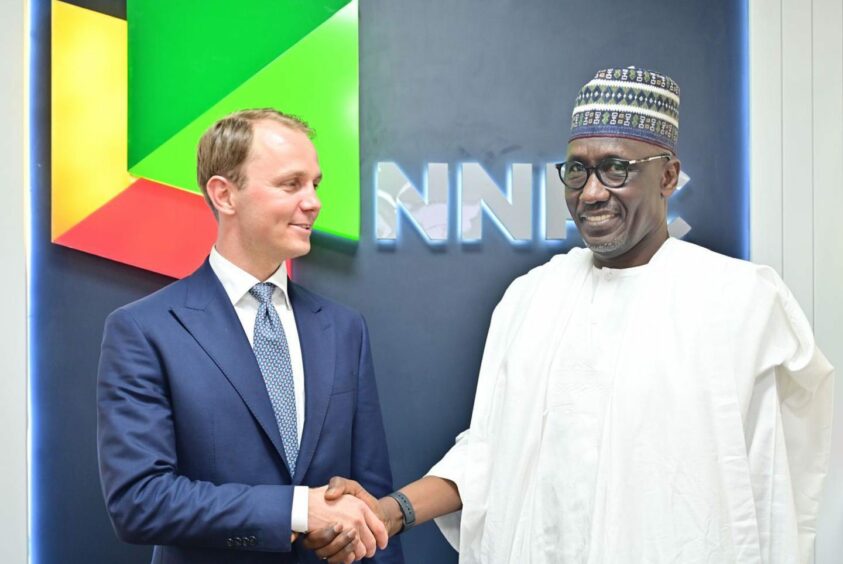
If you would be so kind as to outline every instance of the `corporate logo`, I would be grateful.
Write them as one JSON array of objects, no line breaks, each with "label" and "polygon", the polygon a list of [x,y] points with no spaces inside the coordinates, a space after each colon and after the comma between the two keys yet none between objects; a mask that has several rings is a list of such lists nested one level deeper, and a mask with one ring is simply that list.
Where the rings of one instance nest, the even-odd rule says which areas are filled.
[{"label": "corporate logo", "polygon": [[51,39],[52,239],[55,243],[174,277],[185,276],[201,263],[215,237],[215,226],[195,180],[195,149],[200,135],[218,118],[242,108],[274,107],[305,118],[317,133],[314,141],[326,174],[319,193],[325,205],[315,228],[332,235],[357,240],[360,231],[358,60],[358,12],[356,0],[252,0],[246,3],[187,1],[126,0],[126,21],[74,4],[52,0]]},{"label": "corporate logo", "polygon": [[[237,5],[229,2],[126,0],[126,21],[68,1],[52,0],[51,37],[52,241],[58,244],[173,277],[186,276],[200,264],[214,240],[216,227],[195,180],[195,148],[200,135],[218,118],[242,108],[274,107],[305,118],[316,131],[315,143],[325,177],[319,192],[324,205],[314,229],[353,241],[360,238],[360,159],[359,136],[358,8],[356,0],[255,0]],[[411,228],[431,246],[454,240],[470,243],[482,240],[484,218],[513,243],[564,240],[572,230],[564,198],[564,188],[552,163],[511,163],[504,182],[497,182],[480,163],[425,163],[421,183],[414,183],[395,162],[376,162],[373,182],[374,238],[385,244],[397,244],[402,227]],[[672,219],[671,234],[681,237],[691,228],[680,218]],[[449,218],[456,207],[456,229],[449,227]],[[683,173],[680,188],[690,179]]]},{"label": "corporate logo", "polygon": [[[530,242],[536,239],[547,242],[565,240],[573,226],[565,201],[565,189],[553,163],[513,163],[508,166],[506,184],[502,188],[481,164],[474,162],[458,163],[455,168],[455,191],[450,185],[452,170],[448,163],[428,163],[424,172],[421,186],[415,185],[395,162],[378,162],[375,175],[376,209],[376,236],[380,243],[393,244],[398,241],[402,219],[408,224],[430,245],[442,244],[453,238],[465,243],[479,242],[483,237],[483,215],[513,244]],[[669,231],[672,236],[682,238],[690,231],[690,225],[678,216],[670,219]],[[449,233],[449,213],[452,203],[456,206],[457,225],[455,237]],[[683,189],[691,179],[683,170],[678,181],[677,190]]]}]

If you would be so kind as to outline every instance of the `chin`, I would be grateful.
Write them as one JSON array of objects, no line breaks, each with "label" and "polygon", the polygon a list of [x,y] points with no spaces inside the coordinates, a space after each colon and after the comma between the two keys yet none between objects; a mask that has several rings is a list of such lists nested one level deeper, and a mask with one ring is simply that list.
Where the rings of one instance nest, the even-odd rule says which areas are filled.
[{"label": "chin", "polygon": [[622,254],[626,251],[626,247],[627,237],[621,236],[610,241],[600,240],[596,241],[584,240],[584,241],[590,250],[596,254],[608,258],[613,258]]},{"label": "chin", "polygon": [[306,245],[302,245],[295,247],[297,248],[289,250],[289,255],[291,259],[295,258],[299,258],[309,253],[311,249],[311,245],[309,243]]}]

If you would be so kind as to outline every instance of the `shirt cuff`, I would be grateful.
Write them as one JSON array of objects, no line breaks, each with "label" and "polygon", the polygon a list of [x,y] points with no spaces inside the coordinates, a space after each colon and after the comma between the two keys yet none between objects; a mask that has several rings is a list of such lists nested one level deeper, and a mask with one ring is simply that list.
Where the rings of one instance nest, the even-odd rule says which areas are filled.
[{"label": "shirt cuff", "polygon": [[304,533],[308,532],[308,505],[309,487],[305,486],[295,486],[294,488],[291,515],[291,528],[293,532]]}]

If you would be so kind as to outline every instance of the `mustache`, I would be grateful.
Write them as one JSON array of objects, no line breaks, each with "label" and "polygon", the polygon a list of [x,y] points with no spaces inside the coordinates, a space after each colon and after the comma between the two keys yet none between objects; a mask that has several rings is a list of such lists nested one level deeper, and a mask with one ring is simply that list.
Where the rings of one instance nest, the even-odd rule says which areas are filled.
[{"label": "mustache", "polygon": [[619,206],[610,201],[603,201],[605,202],[585,203],[581,203],[577,208],[577,214],[581,215],[584,213],[588,213],[605,212],[619,214],[621,211]]}]

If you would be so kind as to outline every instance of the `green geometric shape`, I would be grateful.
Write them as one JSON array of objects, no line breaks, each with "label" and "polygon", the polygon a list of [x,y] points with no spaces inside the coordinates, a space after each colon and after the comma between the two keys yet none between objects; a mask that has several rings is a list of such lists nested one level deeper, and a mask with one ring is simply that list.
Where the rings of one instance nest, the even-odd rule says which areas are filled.
[{"label": "green geometric shape", "polygon": [[204,131],[220,117],[244,108],[274,107],[305,119],[317,133],[314,139],[324,177],[318,193],[323,205],[314,229],[349,239],[358,240],[360,227],[359,115],[358,45],[357,4],[354,0],[293,46],[204,112],[130,169],[132,176],[145,178],[198,193],[200,189],[196,186],[195,155],[198,140]]},{"label": "green geometric shape", "polygon": [[233,2],[229,0],[127,0],[128,48],[128,162],[131,167],[266,65],[340,10],[350,0],[249,0],[245,2]]}]

